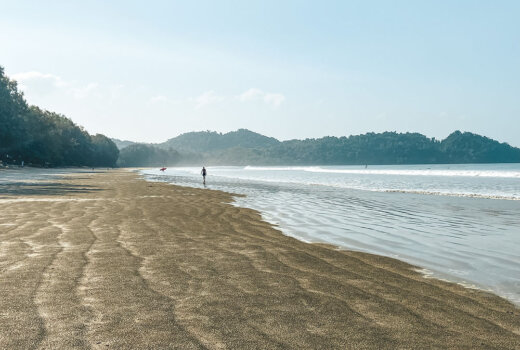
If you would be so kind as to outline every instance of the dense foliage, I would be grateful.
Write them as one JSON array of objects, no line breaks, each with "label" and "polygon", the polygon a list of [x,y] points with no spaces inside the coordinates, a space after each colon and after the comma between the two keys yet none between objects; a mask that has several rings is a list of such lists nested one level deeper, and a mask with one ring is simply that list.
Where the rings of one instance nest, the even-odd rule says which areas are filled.
[{"label": "dense foliage", "polygon": [[26,165],[46,166],[114,166],[119,155],[119,151],[114,143],[108,138],[100,134],[91,136],[82,128],[76,125],[69,119],[59,114],[43,110],[34,106],[28,106],[22,93],[18,91],[16,82],[12,81],[4,75],[4,69],[0,66],[0,161],[9,164],[21,164],[22,160]]},{"label": "dense foliage", "polygon": [[443,154],[445,163],[501,163],[520,162],[520,149],[511,146],[485,137],[466,132],[462,134],[460,131],[456,131],[443,140],[440,145],[440,150]]},{"label": "dense foliage", "polygon": [[186,133],[157,145],[158,147],[166,149],[170,148],[185,152],[204,152],[228,149],[238,147],[247,149],[262,148],[278,145],[281,142],[274,138],[265,136],[245,129],[239,129],[238,131],[229,132],[224,134],[210,131]]},{"label": "dense foliage", "polygon": [[136,144],[136,142],[126,140],[122,140],[115,138],[111,138],[111,142],[112,140],[120,151],[121,150],[124,148],[129,146],[133,144]]},{"label": "dense foliage", "polygon": [[132,144],[121,150],[117,164],[122,167],[157,166],[167,166],[174,165],[180,162],[181,158],[180,154],[176,151],[171,149],[167,150],[150,145],[142,144]]},{"label": "dense foliage", "polygon": [[325,165],[358,164],[392,164],[433,163],[441,162],[442,157],[438,149],[438,142],[417,133],[411,133],[401,134],[393,132],[387,132],[378,134],[374,133],[345,137],[326,137],[317,139],[295,140],[283,142],[279,146],[267,149],[265,153],[265,160],[281,160],[280,164],[321,164]]},{"label": "dense foliage", "polygon": [[[442,141],[435,140],[418,133],[398,133],[394,132],[374,133],[344,137],[326,137],[317,139],[295,140],[281,142],[246,130],[240,130],[232,134],[235,142],[230,142],[226,135],[211,132],[189,133],[169,140],[167,144],[176,144],[178,150],[183,150],[180,155],[175,151],[175,158],[168,157],[168,151],[161,148],[165,144],[148,145],[150,156],[155,160],[151,162],[144,157],[130,161],[131,153],[121,152],[126,156],[125,161],[133,166],[146,165],[154,166],[167,165],[253,165],[338,165],[361,164],[403,164],[466,163],[520,162],[520,149],[472,133],[456,131]],[[244,147],[255,144],[256,147]],[[250,137],[254,142],[247,142]]]},{"label": "dense foliage", "polygon": [[[457,131],[441,142],[417,133],[398,133],[394,132],[374,133],[344,137],[327,137],[316,139],[296,140],[286,141],[276,146],[263,150],[256,156],[257,163],[270,164],[342,165],[357,164],[415,164],[456,163],[479,163],[520,162],[520,149],[471,133]],[[244,152],[247,158],[249,158],[248,152]]]}]

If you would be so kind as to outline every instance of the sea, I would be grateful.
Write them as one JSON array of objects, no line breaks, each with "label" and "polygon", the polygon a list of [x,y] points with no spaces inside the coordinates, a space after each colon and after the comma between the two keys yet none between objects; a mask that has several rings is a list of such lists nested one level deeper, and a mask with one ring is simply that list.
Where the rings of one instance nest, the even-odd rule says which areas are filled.
[{"label": "sea", "polygon": [[458,283],[468,288],[476,288],[492,292],[520,305],[520,164],[452,164],[448,165],[290,166],[263,167],[255,166],[230,166],[208,167],[206,185],[202,184],[201,167],[172,167],[162,172],[158,169],[141,170],[142,177],[150,181],[159,181],[182,186],[219,190],[247,196],[235,196],[234,205],[255,209],[261,213],[264,219],[277,227],[285,234],[306,242],[329,243],[339,248],[367,252],[396,258],[412,264],[426,277],[431,277]]}]

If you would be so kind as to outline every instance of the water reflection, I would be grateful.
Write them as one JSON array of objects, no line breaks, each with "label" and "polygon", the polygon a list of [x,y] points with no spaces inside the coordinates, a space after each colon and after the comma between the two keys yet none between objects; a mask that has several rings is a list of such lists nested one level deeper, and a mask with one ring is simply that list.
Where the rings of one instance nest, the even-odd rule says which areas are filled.
[{"label": "water reflection", "polygon": [[[395,257],[428,269],[437,276],[491,290],[520,304],[520,218],[520,201],[430,195],[395,192],[376,192],[326,186],[268,182],[212,176],[207,188],[248,195],[235,198],[237,205],[259,210],[267,220],[279,226],[284,233],[309,242],[322,242],[331,243],[342,247]],[[150,171],[148,177],[153,180],[164,181],[191,187],[203,187],[195,176],[171,174],[159,176]]]}]

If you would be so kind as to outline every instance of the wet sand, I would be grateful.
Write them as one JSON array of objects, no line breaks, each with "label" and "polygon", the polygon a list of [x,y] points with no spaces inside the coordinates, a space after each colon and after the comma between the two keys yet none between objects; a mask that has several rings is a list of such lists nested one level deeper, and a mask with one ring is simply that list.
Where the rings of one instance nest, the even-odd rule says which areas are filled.
[{"label": "wet sand", "polygon": [[262,220],[258,212],[229,205],[233,198],[227,193],[146,182],[130,171],[117,170],[108,172],[72,174],[48,184],[44,182],[0,191],[0,349],[256,349],[297,348],[322,349],[520,349],[520,310],[505,300],[491,294],[424,277],[407,264],[394,259],[363,253],[337,250],[330,246],[307,244],[286,236]]}]

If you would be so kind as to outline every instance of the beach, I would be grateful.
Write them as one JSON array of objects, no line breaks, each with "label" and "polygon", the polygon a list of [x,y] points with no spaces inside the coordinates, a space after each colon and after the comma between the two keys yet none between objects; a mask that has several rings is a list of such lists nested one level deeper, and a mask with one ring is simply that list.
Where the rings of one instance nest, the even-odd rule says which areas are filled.
[{"label": "beach", "polygon": [[147,182],[133,172],[122,170],[74,173],[56,179],[3,187],[0,197],[0,349],[171,349],[253,349],[300,348],[319,349],[520,349],[520,310],[508,301],[492,294],[431,278],[426,278],[412,265],[387,257],[339,249],[331,245],[306,243],[285,235],[271,224],[263,220],[259,211],[232,205],[233,195],[224,192]]},{"label": "beach", "polygon": [[[253,167],[225,166],[208,168],[210,175],[205,188],[243,195],[234,198],[234,205],[259,211],[263,219],[273,224],[285,234],[306,242],[330,244],[346,250],[352,250],[391,257],[421,267],[423,274],[491,292],[520,306],[520,219],[520,164],[449,164],[445,165],[407,165],[371,166],[367,169],[363,166]],[[160,171],[156,169],[144,169],[139,172],[147,180],[203,189],[199,167],[175,167]]]}]

